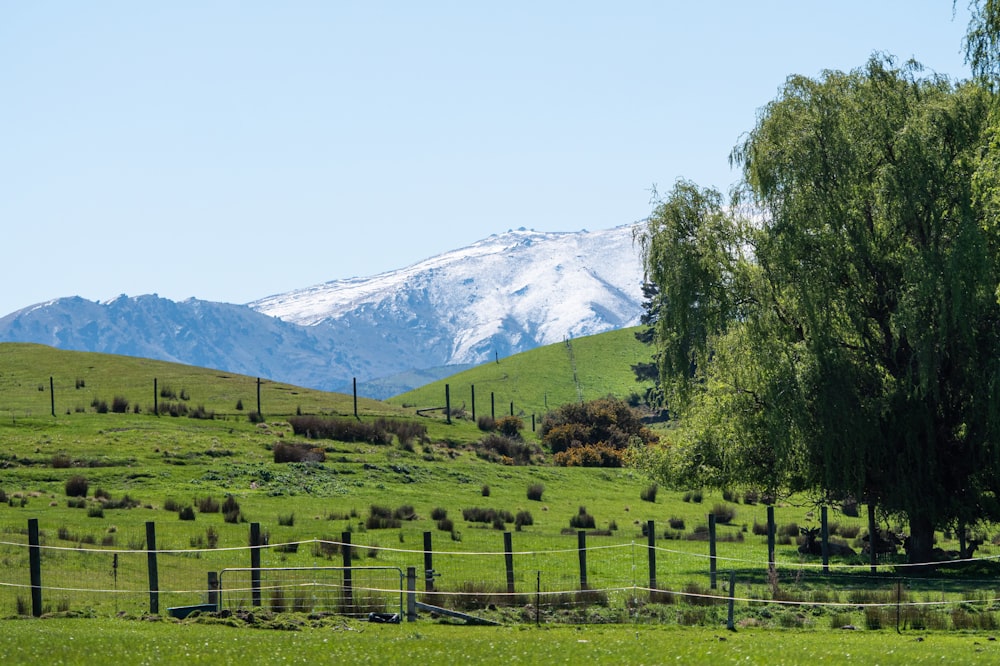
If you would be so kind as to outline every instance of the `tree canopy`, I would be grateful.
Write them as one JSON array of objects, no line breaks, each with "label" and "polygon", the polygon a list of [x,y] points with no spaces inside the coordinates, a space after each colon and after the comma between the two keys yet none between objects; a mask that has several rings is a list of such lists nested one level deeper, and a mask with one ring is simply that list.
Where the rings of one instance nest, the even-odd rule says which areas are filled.
[{"label": "tree canopy", "polygon": [[810,490],[827,497],[853,496],[909,518],[915,558],[929,558],[934,529],[1000,517],[1000,444],[997,440],[1000,380],[1000,230],[992,201],[997,175],[989,144],[992,95],[987,86],[927,74],[913,61],[900,66],[888,56],[873,56],[865,66],[851,72],[827,71],[817,78],[790,76],[776,99],[761,110],[755,127],[731,153],[743,176],[728,202],[717,192],[682,180],[656,205],[641,236],[648,280],[657,286],[655,331],[664,397],[680,423],[666,456],[654,466],[661,480],[722,486],[744,484],[773,492]]}]

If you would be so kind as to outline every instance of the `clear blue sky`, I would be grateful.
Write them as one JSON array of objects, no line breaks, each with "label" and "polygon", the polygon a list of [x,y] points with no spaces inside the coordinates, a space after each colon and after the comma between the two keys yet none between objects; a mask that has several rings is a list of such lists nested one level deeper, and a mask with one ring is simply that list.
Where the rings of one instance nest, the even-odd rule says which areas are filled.
[{"label": "clear blue sky", "polygon": [[514,227],[551,231],[609,228],[647,216],[652,185],[667,191],[680,176],[724,190],[737,178],[729,169],[728,153],[789,75],[860,67],[876,49],[959,79],[969,76],[961,48],[968,21],[966,1],[934,0],[662,2],[440,2],[70,1],[0,2],[0,281],[0,316],[37,302],[75,294],[94,300],[151,293],[177,300],[192,297],[238,303],[339,278],[369,275],[404,266]]}]

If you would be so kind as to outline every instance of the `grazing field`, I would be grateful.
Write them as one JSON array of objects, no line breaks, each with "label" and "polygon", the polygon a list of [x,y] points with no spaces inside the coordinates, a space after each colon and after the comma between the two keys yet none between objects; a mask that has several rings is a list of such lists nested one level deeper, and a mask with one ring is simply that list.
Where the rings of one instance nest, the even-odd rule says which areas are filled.
[{"label": "grazing field", "polygon": [[[767,508],[752,490],[709,492],[657,488],[632,469],[558,468],[544,452],[533,465],[503,465],[482,457],[476,443],[484,436],[469,415],[418,417],[412,407],[360,400],[356,419],[352,398],[261,381],[262,418],[255,418],[257,380],[173,364],[52,350],[36,345],[0,345],[0,618],[32,615],[30,525],[38,521],[43,614],[50,617],[141,618],[152,610],[148,536],[152,524],[156,542],[158,613],[208,600],[208,574],[222,572],[222,609],[253,612],[271,622],[298,614],[398,612],[403,572],[414,567],[419,599],[510,625],[606,624],[723,627],[727,621],[727,597],[733,597],[735,626],[744,629],[870,630],[994,632],[1000,625],[995,536],[984,527],[977,561],[929,571],[906,568],[901,555],[884,556],[874,574],[859,551],[866,526],[853,509],[830,506],[831,533],[859,554],[834,558],[829,572],[798,552],[799,532],[819,524],[818,506],[809,497],[781,498],[773,506],[777,531],[774,568],[770,570],[765,530]],[[395,433],[360,441],[313,438],[292,426],[307,417],[339,418],[339,422]],[[249,574],[230,570],[250,568],[256,552],[263,570],[258,607]],[[204,406],[173,417],[150,408],[154,403]],[[93,405],[117,400],[134,408],[101,412]],[[710,558],[709,513],[716,517],[715,559]],[[941,548],[957,549],[956,535],[940,533]],[[348,586],[344,577],[345,553],[354,575]],[[259,527],[260,541],[251,549],[254,528]]]},{"label": "grazing field", "polygon": [[6,663],[75,665],[99,662],[125,665],[173,663],[215,664],[252,662],[258,664],[374,663],[563,664],[764,664],[771,666],[817,663],[856,664],[995,664],[1000,657],[1000,644],[989,636],[935,632],[901,635],[884,632],[813,632],[797,630],[750,630],[731,632],[715,629],[628,625],[574,627],[467,627],[441,624],[377,625],[342,621],[316,626],[288,627],[294,631],[251,630],[215,624],[71,619],[63,620],[5,622],[0,633],[0,651]]}]

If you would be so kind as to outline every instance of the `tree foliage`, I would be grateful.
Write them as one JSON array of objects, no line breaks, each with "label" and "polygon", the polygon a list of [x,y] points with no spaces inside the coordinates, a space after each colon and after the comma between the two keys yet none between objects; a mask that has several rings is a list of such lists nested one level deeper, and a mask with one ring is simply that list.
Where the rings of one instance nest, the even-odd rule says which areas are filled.
[{"label": "tree foliage", "polygon": [[830,496],[855,496],[909,517],[917,557],[929,556],[934,527],[1000,516],[996,499],[1000,480],[997,391],[1000,374],[1000,309],[997,302],[1000,235],[984,195],[997,177],[986,152],[991,102],[989,89],[973,83],[953,84],[943,77],[925,76],[916,62],[898,66],[891,58],[878,56],[849,73],[829,71],[817,79],[792,76],[730,158],[742,171],[742,180],[727,206],[719,193],[682,181],[654,209],[642,238],[648,279],[659,287],[656,334],[664,392],[670,409],[683,417],[672,447],[658,468],[660,478],[719,485],[745,484],[773,492],[811,489]]}]

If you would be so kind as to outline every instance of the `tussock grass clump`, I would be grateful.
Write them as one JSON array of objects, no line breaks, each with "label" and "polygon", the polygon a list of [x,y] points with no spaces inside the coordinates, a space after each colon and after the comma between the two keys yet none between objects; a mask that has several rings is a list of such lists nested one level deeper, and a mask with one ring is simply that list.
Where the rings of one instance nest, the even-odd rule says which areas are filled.
[{"label": "tussock grass clump", "polygon": [[303,462],[324,462],[326,457],[325,452],[322,448],[314,447],[308,444],[279,442],[273,447],[273,457],[275,463]]},{"label": "tussock grass clump", "polygon": [[593,516],[588,513],[585,506],[580,506],[577,514],[571,517],[570,522],[570,527],[577,529],[592,529],[596,527],[596,522]]},{"label": "tussock grass clump", "polygon": [[89,483],[85,476],[79,475],[75,475],[66,480],[64,487],[65,493],[68,497],[86,497],[89,489]]},{"label": "tussock grass clump", "polygon": [[117,395],[113,397],[111,405],[111,410],[113,413],[122,414],[127,413],[129,408],[129,400],[123,396]]},{"label": "tussock grass clump", "polygon": [[477,420],[477,427],[482,431],[487,432],[491,432],[495,430],[495,419],[489,416],[480,416]]},{"label": "tussock grass clump", "polygon": [[438,530],[451,533],[454,529],[454,524],[452,519],[445,517],[436,520],[436,526]]},{"label": "tussock grass clump", "polygon": [[481,495],[484,497],[489,497],[491,493],[491,490],[489,485],[483,485],[481,488]]},{"label": "tussock grass clump", "polygon": [[485,436],[474,446],[478,456],[489,461],[512,465],[530,465],[536,457],[541,454],[541,450],[536,444],[524,441],[519,438],[509,436],[504,434],[490,433]]},{"label": "tussock grass clump", "polygon": [[56,469],[69,468],[72,466],[72,458],[68,455],[64,453],[52,455],[51,462],[51,466]]},{"label": "tussock grass clump", "polygon": [[195,512],[192,506],[185,506],[179,510],[178,515],[180,520],[187,521],[195,521]]},{"label": "tussock grass clump", "polygon": [[685,492],[681,499],[685,502],[691,502],[700,504],[703,500],[703,491],[699,490]]},{"label": "tussock grass clump", "polygon": [[435,521],[445,519],[447,516],[447,510],[441,507],[437,507],[431,510],[431,519]]},{"label": "tussock grass clump", "polygon": [[220,503],[209,495],[208,497],[202,498],[197,501],[199,513],[218,513],[220,510]]},{"label": "tussock grass clump", "polygon": [[735,507],[731,505],[721,503],[717,503],[712,508],[711,513],[715,518],[718,523],[727,524],[732,522],[736,515]]},{"label": "tussock grass clump", "polygon": [[658,492],[658,485],[654,483],[648,486],[640,491],[640,500],[648,502],[655,503]]},{"label": "tussock grass clump", "polygon": [[523,526],[530,526],[534,524],[533,516],[529,511],[523,510],[516,514],[514,523],[517,531],[520,531]]},{"label": "tussock grass clump", "polygon": [[295,521],[295,517],[294,512],[286,515],[280,514],[277,517],[277,519],[279,526],[294,526]]},{"label": "tussock grass clump", "polygon": [[391,443],[393,434],[375,422],[365,422],[354,419],[340,418],[328,418],[316,416],[295,416],[288,419],[293,431],[296,435],[310,439],[328,439],[345,442],[362,442],[378,445],[387,445]]},{"label": "tussock grass clump", "polygon": [[469,522],[478,523],[495,524],[498,520],[504,523],[512,523],[516,520],[514,516],[509,510],[497,510],[495,509],[474,507],[463,509],[463,519]]},{"label": "tussock grass clump", "polygon": [[668,521],[671,529],[676,530],[685,530],[685,522],[683,518],[671,516]]},{"label": "tussock grass clump", "polygon": [[221,508],[224,518],[224,522],[233,524],[240,523],[245,521],[239,504],[233,495],[227,495],[226,499],[223,503]]},{"label": "tussock grass clump", "polygon": [[418,519],[414,509],[411,505],[404,505],[399,507],[394,510],[385,506],[375,505],[371,505],[365,523],[366,529],[386,529],[397,528],[402,526],[403,521],[410,521]]},{"label": "tussock grass clump", "polygon": [[544,485],[539,483],[535,483],[528,486],[527,493],[527,499],[534,501],[541,501],[544,491]]}]

